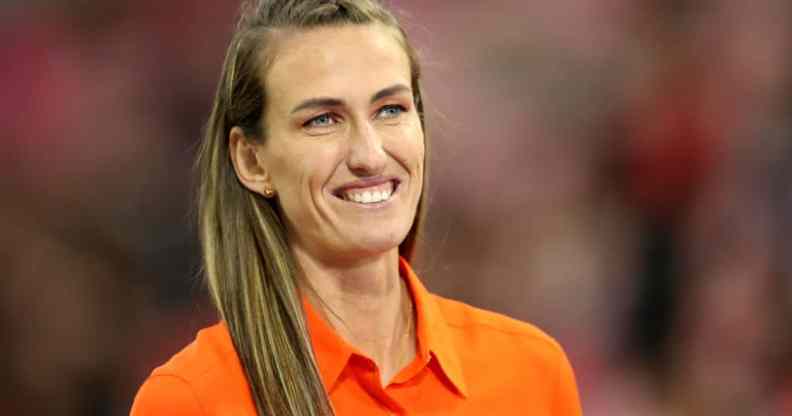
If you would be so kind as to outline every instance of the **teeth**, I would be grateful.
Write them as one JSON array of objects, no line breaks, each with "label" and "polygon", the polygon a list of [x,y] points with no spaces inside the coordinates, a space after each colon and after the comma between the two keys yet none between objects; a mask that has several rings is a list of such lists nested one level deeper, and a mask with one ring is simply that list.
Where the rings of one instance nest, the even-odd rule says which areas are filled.
[{"label": "teeth", "polygon": [[391,197],[393,189],[393,184],[389,182],[386,186],[380,186],[375,189],[371,189],[364,191],[359,190],[361,189],[351,190],[344,193],[344,197],[346,200],[353,201],[357,203],[365,204],[378,203],[387,200]]}]

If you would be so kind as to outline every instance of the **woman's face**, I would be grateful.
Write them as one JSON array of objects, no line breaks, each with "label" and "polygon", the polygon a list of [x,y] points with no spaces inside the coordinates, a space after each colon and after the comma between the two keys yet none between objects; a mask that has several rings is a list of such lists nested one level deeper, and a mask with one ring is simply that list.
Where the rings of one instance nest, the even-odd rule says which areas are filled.
[{"label": "woman's face", "polygon": [[378,25],[346,25],[295,32],[279,40],[274,61],[267,70],[265,81],[267,104],[264,116],[265,133],[264,144],[257,153],[275,191],[284,214],[291,247],[322,261],[350,261],[391,251],[395,253],[412,226],[422,189],[424,151],[423,132],[413,97],[408,57],[393,31]]}]

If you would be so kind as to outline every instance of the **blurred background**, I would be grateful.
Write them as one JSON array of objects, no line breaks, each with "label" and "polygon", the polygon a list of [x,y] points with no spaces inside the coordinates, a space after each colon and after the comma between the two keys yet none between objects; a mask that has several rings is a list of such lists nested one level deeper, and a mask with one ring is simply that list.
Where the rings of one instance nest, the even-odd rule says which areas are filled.
[{"label": "blurred background", "polygon": [[[394,0],[423,58],[433,156],[428,233],[416,267],[428,286],[438,293],[535,323],[564,344],[578,375],[585,415],[792,415],[792,53],[792,4],[786,0],[668,0],[440,1]],[[5,1],[0,4],[3,150],[0,154],[0,406],[7,414],[52,415],[124,415],[146,374],[191,340],[198,329],[217,320],[198,272],[200,257],[192,218],[191,163],[207,114],[239,2],[211,0],[63,0]]]}]

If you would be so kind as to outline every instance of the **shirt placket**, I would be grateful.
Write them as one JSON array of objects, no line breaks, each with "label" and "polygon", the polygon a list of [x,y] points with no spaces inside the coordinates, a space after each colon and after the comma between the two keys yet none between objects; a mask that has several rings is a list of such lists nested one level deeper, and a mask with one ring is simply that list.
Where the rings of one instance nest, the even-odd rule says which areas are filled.
[{"label": "shirt placket", "polygon": [[350,364],[359,383],[363,388],[378,404],[383,411],[383,415],[406,415],[405,409],[387,392],[387,387],[382,386],[380,380],[380,371],[373,361],[365,357],[354,355],[350,361]]}]

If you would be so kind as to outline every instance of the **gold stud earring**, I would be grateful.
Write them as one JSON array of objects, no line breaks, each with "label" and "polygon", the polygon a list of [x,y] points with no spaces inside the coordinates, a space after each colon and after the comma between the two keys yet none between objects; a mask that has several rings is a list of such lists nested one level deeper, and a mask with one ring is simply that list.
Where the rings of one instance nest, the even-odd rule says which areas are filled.
[{"label": "gold stud earring", "polygon": [[263,194],[265,198],[271,198],[275,195],[275,191],[271,188],[270,187],[266,187],[263,191]]}]

